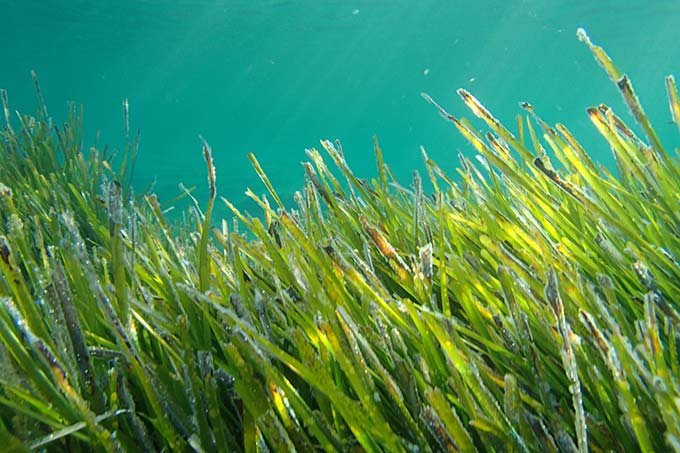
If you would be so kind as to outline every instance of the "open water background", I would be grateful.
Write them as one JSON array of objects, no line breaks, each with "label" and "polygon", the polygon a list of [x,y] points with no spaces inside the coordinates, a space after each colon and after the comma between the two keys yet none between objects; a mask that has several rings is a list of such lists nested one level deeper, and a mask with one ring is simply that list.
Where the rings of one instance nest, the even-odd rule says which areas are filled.
[{"label": "open water background", "polygon": [[141,144],[134,182],[140,190],[155,181],[154,190],[166,201],[179,193],[177,182],[196,187],[199,198],[206,196],[206,172],[200,149],[199,133],[211,143],[217,168],[219,193],[243,207],[249,206],[242,192],[248,187],[263,191],[245,155],[254,151],[287,202],[302,185],[305,148],[318,147],[319,139],[340,139],[349,162],[361,177],[375,175],[371,136],[378,135],[388,162],[405,185],[410,183],[412,169],[422,170],[420,144],[446,171],[455,172],[458,150],[472,156],[473,151],[419,94],[427,92],[454,114],[471,116],[454,92],[459,86],[468,89],[513,129],[519,101],[530,101],[546,121],[564,123],[580,138],[595,160],[611,167],[610,153],[587,119],[584,108],[603,102],[614,106],[620,115],[631,121],[617,92],[575,33],[582,26],[630,77],[646,109],[670,149],[680,143],[677,129],[671,126],[663,79],[668,73],[680,78],[680,0],[615,1],[609,0],[363,0],[141,0],[137,1],[47,0],[0,0],[0,87],[8,89],[11,107],[26,113],[35,111],[35,97],[29,70],[36,69],[51,115],[62,121],[69,99],[85,106],[85,146],[91,145],[99,132],[99,143],[119,148],[124,144],[121,101],[129,98],[131,127],[141,129]]}]

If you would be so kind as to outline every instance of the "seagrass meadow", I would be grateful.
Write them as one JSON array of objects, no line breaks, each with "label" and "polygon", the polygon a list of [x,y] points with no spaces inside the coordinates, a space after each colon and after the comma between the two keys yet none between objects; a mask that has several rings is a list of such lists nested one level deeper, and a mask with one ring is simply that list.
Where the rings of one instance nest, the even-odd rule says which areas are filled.
[{"label": "seagrass meadow", "polygon": [[[604,104],[586,112],[615,155],[615,171],[594,164],[586,149],[562,124],[548,125],[527,102],[511,129],[503,125],[467,90],[457,92],[485,132],[466,119],[451,115],[427,94],[422,96],[479,152],[476,162],[460,154],[458,175],[447,176],[423,151],[429,187],[416,171],[411,185],[397,183],[376,140],[377,175],[370,182],[358,179],[346,163],[341,144],[322,140],[323,153],[311,148],[295,206],[284,204],[255,156],[249,156],[267,194],[246,193],[262,210],[253,216],[218,198],[219,182],[208,143],[202,142],[211,196],[193,207],[179,225],[168,219],[154,193],[134,193],[130,182],[137,146],[134,137],[115,159],[107,150],[82,147],[80,111],[72,107],[65,125],[53,125],[38,88],[39,106],[36,116],[11,115],[6,91],[1,93],[6,121],[0,136],[0,428],[3,451],[387,451],[391,452],[464,451],[680,451],[680,266],[680,171],[675,144],[661,144],[628,80],[581,29],[577,33],[621,93],[635,123],[631,126]],[[665,78],[672,120],[680,127],[680,101],[673,76]],[[226,203],[234,218],[220,221],[213,218],[214,203]]]}]

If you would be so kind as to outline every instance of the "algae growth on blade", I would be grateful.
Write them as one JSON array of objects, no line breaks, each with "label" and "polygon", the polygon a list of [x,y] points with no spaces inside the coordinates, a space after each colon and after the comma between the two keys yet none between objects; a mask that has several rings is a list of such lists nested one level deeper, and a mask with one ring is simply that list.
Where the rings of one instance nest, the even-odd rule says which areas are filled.
[{"label": "algae growth on blade", "polygon": [[[138,146],[134,137],[117,160],[98,148],[83,149],[81,112],[72,106],[67,124],[54,126],[41,101],[36,116],[11,117],[7,93],[1,92],[6,122],[0,136],[0,434],[12,451],[427,451],[680,451],[680,366],[678,362],[680,273],[680,173],[677,143],[662,144],[627,78],[616,68],[605,52],[581,30],[577,33],[618,88],[636,123],[630,126],[606,104],[589,108],[587,114],[616,157],[615,173],[595,164],[588,151],[563,124],[549,125],[528,102],[511,131],[466,89],[457,92],[480,123],[450,113],[429,95],[422,95],[478,153],[476,162],[460,153],[458,174],[450,177],[422,150],[432,194],[415,171],[412,186],[397,182],[376,139],[377,176],[367,183],[351,171],[340,142],[321,141],[332,168],[317,149],[310,149],[294,207],[285,205],[256,156],[248,156],[268,195],[246,192],[262,212],[252,216],[218,195],[220,184],[211,147],[204,139],[201,149],[207,168],[210,196],[204,208],[199,200],[179,225],[172,225],[154,193],[134,193],[129,181]],[[672,120],[679,126],[680,103],[674,77],[665,78]],[[214,203],[226,203],[234,220],[213,219]]]}]

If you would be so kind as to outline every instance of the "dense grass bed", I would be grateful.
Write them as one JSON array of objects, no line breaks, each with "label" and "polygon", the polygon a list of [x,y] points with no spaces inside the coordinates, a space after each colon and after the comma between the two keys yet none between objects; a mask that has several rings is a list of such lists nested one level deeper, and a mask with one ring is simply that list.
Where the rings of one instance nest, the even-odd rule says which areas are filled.
[{"label": "dense grass bed", "polygon": [[[680,267],[680,169],[676,149],[663,148],[626,78],[581,30],[579,34],[621,92],[642,134],[640,138],[604,104],[588,109],[589,118],[611,147],[618,168],[612,173],[592,163],[586,150],[563,125],[548,126],[527,104],[510,133],[468,91],[458,91],[463,101],[489,132],[482,133],[466,119],[454,117],[423,95],[480,153],[476,162],[460,155],[459,176],[447,176],[423,153],[433,192],[425,195],[419,174],[408,187],[396,183],[376,141],[377,177],[369,182],[359,180],[346,165],[339,143],[321,142],[324,153],[311,149],[295,207],[284,206],[255,157],[250,157],[268,195],[248,194],[262,209],[255,217],[233,209],[234,222],[211,218],[219,187],[208,143],[203,144],[211,195],[205,205],[198,203],[179,230],[168,222],[154,194],[134,195],[128,180],[137,145],[133,139],[114,170],[107,152],[82,147],[80,114],[74,109],[64,125],[53,125],[42,102],[36,117],[11,115],[5,92],[1,93],[7,122],[0,134],[0,434],[3,451],[332,451],[680,451]],[[666,79],[672,119],[680,123],[680,101],[673,77]]]}]

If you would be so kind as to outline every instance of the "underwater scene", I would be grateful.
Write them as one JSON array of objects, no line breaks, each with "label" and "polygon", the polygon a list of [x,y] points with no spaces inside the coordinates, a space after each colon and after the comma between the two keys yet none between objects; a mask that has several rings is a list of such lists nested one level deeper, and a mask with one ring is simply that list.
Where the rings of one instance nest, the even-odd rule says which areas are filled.
[{"label": "underwater scene", "polygon": [[680,451],[680,93],[680,3],[675,0],[622,1],[456,0],[178,0],[102,1],[0,0],[0,451],[395,452],[592,452]]}]

